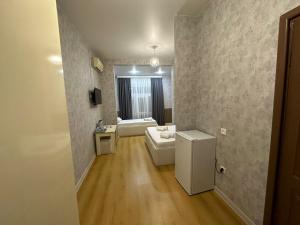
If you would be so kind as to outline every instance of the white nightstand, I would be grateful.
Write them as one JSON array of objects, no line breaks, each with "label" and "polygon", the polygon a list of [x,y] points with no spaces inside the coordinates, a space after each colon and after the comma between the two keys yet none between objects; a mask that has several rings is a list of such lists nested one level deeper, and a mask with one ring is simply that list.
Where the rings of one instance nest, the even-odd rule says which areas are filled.
[{"label": "white nightstand", "polygon": [[116,149],[116,125],[106,125],[107,129],[105,132],[95,132],[96,145],[97,155],[106,154],[115,153]]}]

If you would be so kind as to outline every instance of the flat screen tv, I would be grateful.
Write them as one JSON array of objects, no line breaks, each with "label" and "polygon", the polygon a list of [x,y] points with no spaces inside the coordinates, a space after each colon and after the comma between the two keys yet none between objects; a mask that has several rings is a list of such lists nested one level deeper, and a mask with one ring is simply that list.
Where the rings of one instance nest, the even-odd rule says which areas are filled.
[{"label": "flat screen tv", "polygon": [[102,103],[102,99],[101,90],[97,88],[93,88],[95,89],[92,91],[90,91],[90,100],[93,105],[103,104]]}]

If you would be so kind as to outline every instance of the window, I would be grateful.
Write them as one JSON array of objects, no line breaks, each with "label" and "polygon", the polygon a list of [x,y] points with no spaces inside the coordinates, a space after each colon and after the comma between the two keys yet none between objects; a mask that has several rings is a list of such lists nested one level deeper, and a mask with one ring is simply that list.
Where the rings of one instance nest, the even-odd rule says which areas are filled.
[{"label": "window", "polygon": [[149,78],[131,78],[131,88],[132,108],[132,115],[133,119],[144,118],[153,116],[152,115],[152,108],[151,87],[151,79]]}]

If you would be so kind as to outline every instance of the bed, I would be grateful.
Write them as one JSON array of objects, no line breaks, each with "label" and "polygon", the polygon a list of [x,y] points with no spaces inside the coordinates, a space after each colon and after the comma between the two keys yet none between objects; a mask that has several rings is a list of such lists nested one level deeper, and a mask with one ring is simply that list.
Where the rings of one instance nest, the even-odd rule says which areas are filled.
[{"label": "bed", "polygon": [[132,136],[145,135],[145,131],[147,127],[155,127],[158,125],[155,119],[150,118],[145,119],[136,119],[124,120],[118,119],[117,129],[118,135],[119,137],[126,136]]},{"label": "bed", "polygon": [[[148,148],[153,160],[154,164],[158,166],[163,165],[167,165],[174,164],[175,160],[175,135],[174,138],[165,139],[160,137],[160,133],[164,131],[159,131],[154,127],[150,127],[146,129],[145,134],[145,142]],[[176,132],[176,128],[175,124],[170,126],[166,126],[168,127],[168,132]]]}]

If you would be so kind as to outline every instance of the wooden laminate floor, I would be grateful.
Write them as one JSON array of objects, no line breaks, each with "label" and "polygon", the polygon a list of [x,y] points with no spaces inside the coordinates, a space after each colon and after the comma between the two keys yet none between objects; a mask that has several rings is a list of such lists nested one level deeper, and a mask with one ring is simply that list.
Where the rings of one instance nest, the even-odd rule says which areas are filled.
[{"label": "wooden laminate floor", "polygon": [[188,196],[177,182],[174,176],[174,166],[169,166],[155,167],[144,143],[144,137],[131,137],[127,138],[120,138],[118,142],[118,149],[116,154],[106,155],[101,156],[96,159],[78,194],[79,211],[80,215],[81,225],[170,225],[243,225],[241,221],[223,201],[212,191],[192,196]]}]

